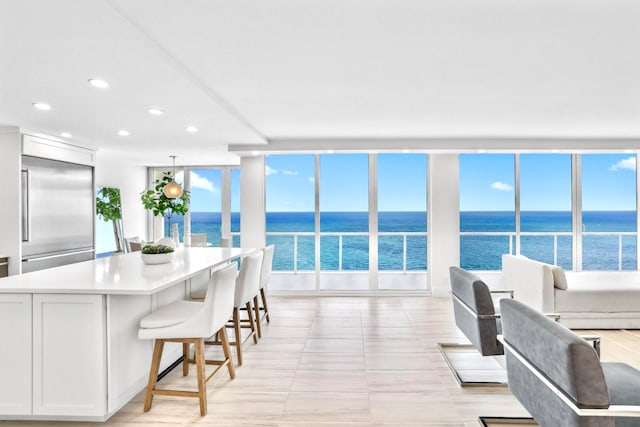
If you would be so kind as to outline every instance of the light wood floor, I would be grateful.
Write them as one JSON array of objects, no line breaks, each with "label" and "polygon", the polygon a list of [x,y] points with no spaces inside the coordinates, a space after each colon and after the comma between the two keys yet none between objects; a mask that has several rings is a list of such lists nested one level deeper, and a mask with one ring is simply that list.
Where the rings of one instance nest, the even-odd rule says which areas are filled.
[{"label": "light wood floor", "polygon": [[[104,424],[110,426],[185,426],[294,427],[377,426],[478,427],[477,416],[528,416],[524,410],[506,388],[484,387],[462,388],[458,386],[436,347],[437,342],[463,342],[464,338],[454,325],[450,300],[425,297],[271,297],[272,322],[263,328],[263,337],[256,346],[252,342],[245,344],[245,361],[232,381],[224,374],[210,382],[208,389],[208,415],[200,418],[197,399],[155,397],[151,411],[144,414],[142,393]],[[640,369],[640,331],[591,331],[601,335],[602,360],[626,362]],[[166,386],[193,388],[195,370],[188,378],[183,378],[179,367],[160,382]],[[81,423],[40,423],[11,421],[0,425],[30,426],[97,425]]]}]

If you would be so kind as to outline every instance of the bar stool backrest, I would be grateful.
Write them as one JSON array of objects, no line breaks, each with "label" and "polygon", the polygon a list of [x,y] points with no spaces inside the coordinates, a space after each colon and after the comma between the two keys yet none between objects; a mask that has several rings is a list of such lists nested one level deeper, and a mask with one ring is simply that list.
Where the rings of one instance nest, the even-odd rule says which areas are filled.
[{"label": "bar stool backrest", "polygon": [[210,320],[210,330],[214,332],[223,327],[232,314],[234,305],[235,289],[235,280],[237,273],[237,263],[234,262],[223,268],[215,271],[212,275],[209,283],[209,287],[204,300],[204,311],[211,313]]},{"label": "bar stool backrest", "polygon": [[235,299],[234,305],[238,308],[245,307],[243,306],[259,293],[260,278],[260,274],[263,256],[263,252],[260,251],[252,255],[249,255],[242,259],[240,271],[236,280]]},{"label": "bar stool backrest", "polygon": [[260,288],[265,288],[269,281],[271,276],[275,245],[271,245],[267,246],[263,249],[263,258],[260,276]]}]

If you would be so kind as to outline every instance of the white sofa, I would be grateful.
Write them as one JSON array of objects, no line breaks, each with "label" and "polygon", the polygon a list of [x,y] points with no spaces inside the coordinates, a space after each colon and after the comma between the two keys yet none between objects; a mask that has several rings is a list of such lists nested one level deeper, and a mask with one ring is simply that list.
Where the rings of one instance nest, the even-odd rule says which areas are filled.
[{"label": "white sofa", "polygon": [[570,328],[577,329],[640,329],[640,272],[633,271],[615,272],[603,271],[565,272],[559,267],[529,259],[523,256],[503,255],[502,260],[503,283],[505,288],[514,290],[514,297],[535,309],[544,313],[555,313],[560,315],[560,322]]}]

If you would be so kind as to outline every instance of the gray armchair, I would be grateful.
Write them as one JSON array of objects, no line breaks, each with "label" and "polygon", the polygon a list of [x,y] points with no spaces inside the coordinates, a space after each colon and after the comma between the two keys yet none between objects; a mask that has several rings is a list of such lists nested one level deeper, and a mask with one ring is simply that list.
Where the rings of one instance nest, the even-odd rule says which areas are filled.
[{"label": "gray armchair", "polygon": [[640,426],[640,371],[622,363],[601,363],[592,345],[570,330],[517,300],[503,299],[500,303],[503,331],[501,339],[504,344],[509,387],[519,401],[542,427],[623,427]]},{"label": "gray armchair", "polygon": [[491,293],[488,287],[477,275],[452,265],[449,269],[455,321],[457,326],[465,335],[477,350],[484,356],[503,354],[503,349],[497,338],[501,328],[499,316],[496,311]]},{"label": "gray armchair", "polygon": [[[453,304],[455,323],[472,344],[448,343],[438,343],[438,348],[446,361],[459,384],[463,386],[480,385],[506,385],[506,373],[504,369],[502,345],[498,342],[497,337],[501,330],[499,315],[495,308],[492,292],[479,276],[453,265],[450,269],[451,293]],[[497,292],[511,294],[510,290]]]}]

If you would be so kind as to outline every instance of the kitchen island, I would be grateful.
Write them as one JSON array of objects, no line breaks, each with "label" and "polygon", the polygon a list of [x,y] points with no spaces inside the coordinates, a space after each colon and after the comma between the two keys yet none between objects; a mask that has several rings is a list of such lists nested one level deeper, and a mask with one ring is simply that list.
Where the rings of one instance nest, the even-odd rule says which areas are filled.
[{"label": "kitchen island", "polygon": [[[143,265],[140,252],[119,255],[0,279],[0,403],[0,419],[64,420],[77,421],[105,421],[130,400],[146,386],[152,353],[152,341],[137,339],[139,320],[159,306],[188,297],[193,280],[208,276],[212,270],[250,253],[255,249],[190,247],[176,249],[175,258],[170,264]],[[169,367],[181,354],[181,346],[165,346],[161,368]]]}]

